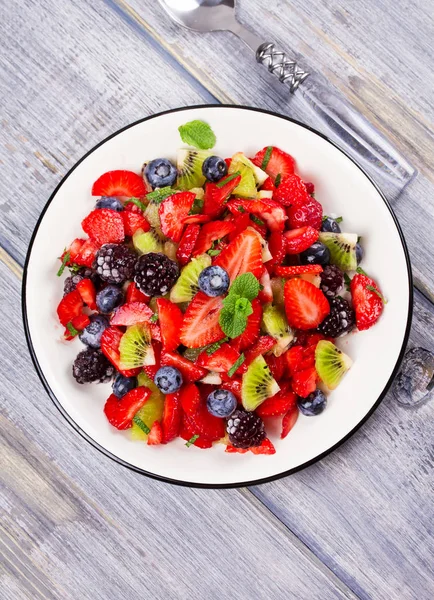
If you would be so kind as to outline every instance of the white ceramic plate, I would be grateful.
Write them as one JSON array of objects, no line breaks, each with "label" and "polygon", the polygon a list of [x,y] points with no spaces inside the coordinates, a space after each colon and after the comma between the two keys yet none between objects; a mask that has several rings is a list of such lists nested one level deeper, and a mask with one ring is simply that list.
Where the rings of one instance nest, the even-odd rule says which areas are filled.
[{"label": "white ceramic plate", "polygon": [[[384,396],[395,375],[407,341],[412,314],[412,289],[410,264],[402,232],[386,200],[365,173],[339,149],[318,133],[285,117],[251,108],[216,106],[207,106],[175,110],[146,118],[116,133],[93,149],[66,175],[49,200],[36,226],[26,261],[23,289],[23,312],[27,338],[35,365],[46,388],[59,410],[83,437],[108,456],[124,465],[154,477],[178,484],[219,487],[255,484],[286,475],[314,462],[341,444],[366,420]],[[92,183],[104,172],[114,169],[128,169],[139,172],[144,161],[161,156],[174,159],[181,143],[177,126],[193,119],[203,119],[211,125],[217,137],[216,154],[226,157],[243,150],[248,157],[266,145],[276,145],[296,157],[298,171],[304,180],[314,182],[316,194],[326,214],[335,213],[344,217],[343,230],[361,235],[365,252],[363,267],[377,281],[389,301],[378,324],[370,330],[343,338],[339,346],[354,359],[354,365],[337,389],[330,395],[327,410],[315,418],[300,415],[297,424],[285,440],[279,440],[278,424],[270,436],[278,452],[270,456],[226,454],[222,445],[217,444],[210,450],[187,447],[182,439],[158,448],[131,441],[128,432],[120,432],[110,426],[103,412],[104,403],[110,392],[110,385],[78,385],[72,377],[71,365],[82,345],[78,340],[68,343],[61,341],[62,331],[56,317],[56,307],[62,295],[63,279],[56,277],[59,255],[72,239],[82,234],[80,224],[96,202],[90,193]]]}]

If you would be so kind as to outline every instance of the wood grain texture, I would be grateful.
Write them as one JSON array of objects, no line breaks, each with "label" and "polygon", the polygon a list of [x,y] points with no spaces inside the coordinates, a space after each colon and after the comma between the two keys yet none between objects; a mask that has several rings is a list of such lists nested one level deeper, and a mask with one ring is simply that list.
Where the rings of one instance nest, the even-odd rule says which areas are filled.
[{"label": "wood grain texture", "polygon": [[117,464],[100,454],[68,426],[48,397],[30,363],[22,329],[19,301],[20,281],[1,261],[0,305],[9,317],[0,321],[0,346],[2,382],[0,393],[0,419],[2,470],[0,549],[2,569],[0,586],[4,600],[30,599],[93,600],[133,600],[146,597],[160,599],[219,598],[233,596],[243,600],[276,598],[355,599],[355,595],[247,490],[196,490],[172,486],[148,479]]}]

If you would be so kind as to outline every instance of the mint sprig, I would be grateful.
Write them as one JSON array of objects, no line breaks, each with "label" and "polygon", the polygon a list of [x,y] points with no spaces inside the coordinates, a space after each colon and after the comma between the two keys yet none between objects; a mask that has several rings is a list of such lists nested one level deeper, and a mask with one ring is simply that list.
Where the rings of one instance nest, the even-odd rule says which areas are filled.
[{"label": "mint sprig", "polygon": [[193,435],[185,444],[186,447],[189,447],[194,444],[199,437],[199,435],[197,434],[195,435]]},{"label": "mint sprig", "polygon": [[252,301],[259,293],[259,283],[255,276],[251,273],[245,273],[236,278],[231,287],[228,295],[223,301],[223,307],[220,314],[219,323],[226,336],[232,339],[236,338],[244,332],[247,326],[248,317],[253,313]]},{"label": "mint sprig", "polygon": [[141,210],[144,212],[146,209],[146,205],[141,201],[138,198],[132,197],[127,200],[126,200],[125,204],[127,204],[131,203],[135,205]]},{"label": "mint sprig", "polygon": [[209,356],[213,354],[218,350],[219,350],[222,345],[227,342],[229,338],[228,337],[224,337],[224,338],[206,347],[205,350],[206,354]]},{"label": "mint sprig", "polygon": [[244,362],[245,360],[245,356],[243,352],[232,366],[227,373],[229,377],[232,377],[238,369]]},{"label": "mint sprig", "polygon": [[273,149],[273,147],[272,146],[268,146],[264,155],[261,167],[262,170],[266,170],[267,167],[270,160]]},{"label": "mint sprig", "polygon": [[72,322],[68,322],[66,325],[66,327],[68,330],[71,336],[75,337],[76,336],[80,333],[79,332],[72,324]]},{"label": "mint sprig", "polygon": [[148,201],[158,205],[159,204],[168,197],[175,194],[175,190],[168,186],[161,188],[157,189],[147,194],[146,197]]},{"label": "mint sprig", "polygon": [[216,137],[209,124],[199,120],[193,120],[182,125],[178,128],[182,141],[187,144],[202,150],[205,150],[213,148],[216,142]]},{"label": "mint sprig", "polygon": [[200,214],[204,205],[204,200],[202,199],[196,198],[193,203],[192,207],[189,212],[189,215],[193,215]]},{"label": "mint sprig", "polygon": [[228,183],[240,175],[240,172],[238,171],[235,172],[229,175],[225,178],[220,180],[216,185],[219,189],[223,187]]},{"label": "mint sprig", "polygon": [[229,295],[237,294],[241,297],[245,297],[249,300],[256,298],[259,293],[260,289],[260,285],[258,279],[251,273],[246,273],[237,277],[234,281],[229,291]]},{"label": "mint sprig", "polygon": [[370,285],[366,285],[366,289],[374,293],[382,300],[383,304],[386,304],[387,302],[387,301],[383,296],[374,286]]},{"label": "mint sprig", "polygon": [[136,415],[135,415],[132,420],[145,434],[149,434],[150,432],[150,428],[146,425],[142,419]]},{"label": "mint sprig", "polygon": [[60,277],[63,273],[66,266],[70,259],[70,253],[69,251],[65,253],[62,260],[62,263],[57,273],[57,276]]}]

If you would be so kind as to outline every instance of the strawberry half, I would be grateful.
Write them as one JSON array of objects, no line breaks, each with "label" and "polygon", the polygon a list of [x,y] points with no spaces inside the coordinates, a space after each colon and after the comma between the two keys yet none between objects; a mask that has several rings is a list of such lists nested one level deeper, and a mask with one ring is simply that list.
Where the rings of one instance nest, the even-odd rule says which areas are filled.
[{"label": "strawberry half", "polygon": [[149,231],[150,225],[147,220],[142,214],[131,211],[125,210],[120,213],[124,226],[124,231],[126,236],[132,236],[139,228],[145,232]]},{"label": "strawberry half", "polygon": [[133,172],[125,170],[114,170],[105,173],[98,178],[93,185],[92,190],[92,196],[110,196],[143,197],[147,192],[147,190],[142,177]]},{"label": "strawberry half", "polygon": [[230,391],[235,395],[237,399],[241,402],[242,397],[241,394],[241,390],[242,384],[241,380],[232,378],[233,379],[228,379],[228,381],[223,381],[220,387],[223,389]]},{"label": "strawberry half", "polygon": [[200,226],[197,224],[189,224],[186,228],[181,238],[176,254],[177,259],[181,266],[186,265],[189,261],[191,257],[198,238],[200,231]]},{"label": "strawberry half", "polygon": [[266,362],[269,367],[272,374],[275,380],[279,383],[284,376],[286,372],[287,362],[286,358],[284,354],[277,357],[273,354],[269,354],[264,357]]},{"label": "strawberry half", "polygon": [[207,223],[211,221],[211,217],[209,215],[199,214],[193,214],[195,215],[190,215],[185,218],[184,223],[185,225],[190,224],[200,224]]},{"label": "strawberry half", "polygon": [[310,226],[306,226],[284,232],[284,236],[286,241],[286,253],[291,255],[298,254],[309,248],[312,244],[318,240],[319,234],[318,230]]},{"label": "strawberry half", "polygon": [[318,380],[319,379],[315,368],[313,367],[296,372],[293,377],[291,382],[293,391],[300,397],[305,398],[311,393],[315,391]]},{"label": "strawberry half", "polygon": [[233,223],[229,221],[215,221],[204,224],[200,232],[193,252],[193,256],[197,256],[206,252],[212,247],[214,241],[222,239],[233,231],[235,227]]},{"label": "strawberry half", "polygon": [[184,413],[183,424],[181,431],[181,438],[189,440],[195,435],[200,436],[194,443],[197,447],[204,448],[208,448],[212,446],[212,442],[221,439],[225,434],[225,429],[224,420],[216,417],[210,414],[207,409],[203,398],[196,412],[192,413]]},{"label": "strawberry half", "polygon": [[299,266],[284,266],[276,267],[274,272],[277,276],[284,277],[291,277],[296,275],[305,274],[317,274],[322,273],[323,269],[321,265],[301,265]]},{"label": "strawberry half", "polygon": [[162,443],[167,443],[169,442],[179,435],[182,417],[182,412],[180,400],[180,392],[172,394],[166,394],[162,422],[163,439]]},{"label": "strawberry half", "polygon": [[179,242],[183,232],[185,219],[187,218],[195,200],[195,193],[187,191],[185,192],[180,192],[166,198],[159,207],[159,214],[162,232],[174,242]]},{"label": "strawberry half", "polygon": [[147,303],[150,301],[150,297],[146,295],[138,289],[134,282],[130,282],[127,288],[126,293],[126,303],[138,302],[143,303]]},{"label": "strawberry half", "polygon": [[246,328],[242,334],[231,341],[231,346],[240,352],[241,352],[251,347],[254,342],[258,339],[262,315],[262,306],[260,301],[257,298],[252,301],[252,306],[253,312],[248,316]]},{"label": "strawberry half", "polygon": [[289,325],[294,328],[305,330],[316,328],[330,312],[330,306],[326,297],[321,290],[308,281],[297,278],[286,280],[284,288],[284,295],[285,309]]},{"label": "strawberry half", "polygon": [[311,196],[309,194],[304,183],[298,175],[292,174],[282,179],[281,182],[273,195],[273,199],[285,206],[301,206],[307,203],[311,200]]},{"label": "strawberry half", "polygon": [[135,376],[142,370],[139,368],[128,370],[124,370],[120,368],[121,361],[120,360],[119,347],[120,341],[123,335],[122,331],[115,327],[110,327],[105,329],[101,338],[101,350],[106,357],[115,367],[120,373],[126,377],[130,377]]},{"label": "strawberry half", "polygon": [[279,392],[275,396],[268,398],[257,408],[256,413],[262,418],[266,417],[281,416],[285,415],[292,408],[297,406],[297,398],[289,384],[285,384]]},{"label": "strawberry half", "polygon": [[252,162],[266,172],[272,179],[274,181],[279,173],[282,178],[286,176],[294,173],[295,167],[295,161],[293,157],[285,152],[276,147],[272,147],[268,146],[259,151],[252,160]]},{"label": "strawberry half", "polygon": [[101,245],[109,243],[119,243],[123,242],[125,238],[124,225],[120,213],[112,210],[102,208],[104,209],[94,209],[82,222],[82,228],[89,236],[94,241]]},{"label": "strawberry half", "polygon": [[276,343],[276,339],[268,335],[264,335],[259,337],[257,341],[250,349],[245,352],[245,360],[236,373],[245,373],[248,367],[254,359],[261,355],[262,355],[271,350]]},{"label": "strawberry half", "polygon": [[272,191],[274,197],[274,193],[277,188],[276,187],[272,178],[270,177],[268,177],[264,182],[260,189],[263,190],[268,191]]},{"label": "strawberry half", "polygon": [[237,176],[223,185],[224,180],[216,184],[214,183],[206,183],[205,190],[203,212],[205,215],[209,215],[213,219],[217,218],[223,211],[226,201],[228,200],[232,193],[239,184],[241,180],[241,176]]},{"label": "strawberry half", "polygon": [[179,346],[180,342],[179,336],[183,321],[183,314],[178,306],[167,299],[163,298],[156,299],[160,326],[162,343],[164,351],[173,351]]},{"label": "strawberry half", "polygon": [[158,445],[162,443],[163,441],[163,430],[161,425],[159,421],[155,421],[152,426],[149,435],[148,433],[147,445]]},{"label": "strawberry half", "polygon": [[[352,297],[352,301],[356,318],[356,325],[359,330],[366,330],[373,326],[378,320],[384,308],[384,302],[377,284],[374,280],[363,274],[356,273],[351,282],[350,289]],[[376,293],[373,289],[377,291]]]},{"label": "strawberry half", "polygon": [[81,266],[92,267],[97,252],[99,247],[93,240],[89,239],[84,241],[74,259],[73,260],[71,254],[71,261]]},{"label": "strawberry half", "polygon": [[144,405],[151,395],[151,390],[143,385],[130,391],[119,400],[113,393],[107,400],[104,407],[104,412],[110,424],[118,429],[123,430],[132,427],[132,419],[139,409]]},{"label": "strawberry half", "polygon": [[[227,206],[232,213],[235,214],[244,210],[255,215],[266,224],[270,231],[283,231],[287,217],[285,210],[281,204],[272,199],[264,198],[258,200],[247,200],[235,199],[228,202]],[[261,235],[264,232],[260,231]]]},{"label": "strawberry half", "polygon": [[250,226],[252,222],[250,218],[250,214],[247,212],[242,213],[240,212],[236,212],[230,217],[231,221],[234,225],[234,230],[230,233],[228,237],[230,242],[234,239],[242,232]]},{"label": "strawberry half", "polygon": [[296,404],[296,406],[290,409],[284,416],[282,420],[282,424],[281,439],[284,439],[289,433],[294,426],[297,421],[299,414],[299,410]]},{"label": "strawberry half", "polygon": [[322,224],[323,212],[322,205],[313,198],[309,198],[307,202],[302,205],[292,206],[287,209],[288,223],[292,229],[299,228],[308,225],[320,231]]},{"label": "strawberry half", "polygon": [[197,365],[215,372],[227,372],[239,358],[239,352],[226,342],[217,350],[210,355],[205,351],[200,354],[196,362]]},{"label": "strawberry half", "polygon": [[300,366],[303,360],[304,348],[300,345],[295,345],[290,348],[284,355],[287,362],[289,374],[291,377],[300,370]]},{"label": "strawberry half", "polygon": [[96,299],[96,292],[95,287],[92,281],[88,278],[84,278],[76,284],[76,289],[79,293],[84,303],[92,310],[97,310]]},{"label": "strawberry half", "polygon": [[198,387],[194,383],[190,383],[183,386],[180,391],[180,398],[182,409],[185,414],[192,414],[196,413],[198,409],[201,402],[201,398]]},{"label": "strawberry half", "polygon": [[256,233],[250,230],[245,230],[236,237],[216,258],[214,263],[226,270],[232,282],[238,276],[247,272],[250,272],[258,278],[261,277],[263,269],[261,243]]},{"label": "strawberry half", "polygon": [[[181,343],[190,348],[199,348],[219,340],[225,337],[223,332],[219,324],[220,313],[223,306],[222,297],[210,298],[202,292],[198,292],[194,297],[188,307],[184,315],[184,319],[180,334],[180,339]],[[223,254],[223,251],[218,258]]]},{"label": "strawberry half", "polygon": [[141,323],[149,322],[149,320],[154,314],[147,304],[139,302],[131,302],[123,305],[116,309],[111,318],[110,325],[123,326],[129,326]]},{"label": "strawberry half", "polygon": [[176,353],[174,353],[163,351],[161,355],[161,366],[171,366],[177,368],[181,373],[185,382],[194,382],[204,377],[207,373],[207,371],[186,358]]},{"label": "strawberry half", "polygon": [[80,294],[77,290],[73,290],[73,291],[65,295],[60,302],[57,308],[57,313],[60,323],[65,326],[74,319],[74,317],[81,315],[83,308],[83,302],[82,298]]},{"label": "strawberry half", "polygon": [[260,445],[261,446],[251,447],[250,450],[253,454],[258,455],[262,454],[265,455],[271,455],[276,453],[275,447],[274,446],[272,442],[267,438],[265,438]]}]

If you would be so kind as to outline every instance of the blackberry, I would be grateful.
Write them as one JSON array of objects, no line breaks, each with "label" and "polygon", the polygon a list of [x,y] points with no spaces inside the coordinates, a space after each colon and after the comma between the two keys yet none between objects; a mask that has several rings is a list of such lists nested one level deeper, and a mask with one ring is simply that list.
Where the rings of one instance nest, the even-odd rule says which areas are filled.
[{"label": "blackberry", "polygon": [[179,268],[177,263],[161,253],[156,253],[150,252],[140,257],[137,261],[134,271],[134,280],[136,284],[142,292],[149,296],[162,296],[167,294],[176,281],[179,276]]},{"label": "blackberry", "polygon": [[329,300],[335,296],[343,288],[344,282],[344,276],[342,271],[335,265],[326,265],[324,269],[320,275],[321,279],[320,287],[323,292]]},{"label": "blackberry", "polygon": [[100,350],[88,348],[88,349],[81,351],[77,356],[73,364],[72,372],[75,379],[80,384],[95,382],[104,383],[110,380],[114,373],[114,368],[108,360]]},{"label": "blackberry", "polygon": [[330,300],[330,312],[318,327],[318,331],[325,335],[325,336],[335,338],[350,331],[355,326],[355,317],[354,312],[347,301],[340,296],[336,296]]},{"label": "blackberry", "polygon": [[132,278],[137,258],[136,254],[125,245],[117,244],[104,244],[98,251],[95,258],[94,267],[98,275],[105,281],[111,283],[120,284]]},{"label": "blackberry", "polygon": [[64,295],[65,295],[76,289],[77,284],[83,279],[86,278],[90,279],[98,291],[101,287],[102,282],[97,273],[93,270],[87,267],[83,267],[76,272],[65,279],[64,284]]},{"label": "blackberry", "polygon": [[264,424],[261,418],[253,412],[247,412],[238,408],[227,421],[227,431],[229,435],[229,442],[235,447],[244,449],[260,445],[266,436]]}]

